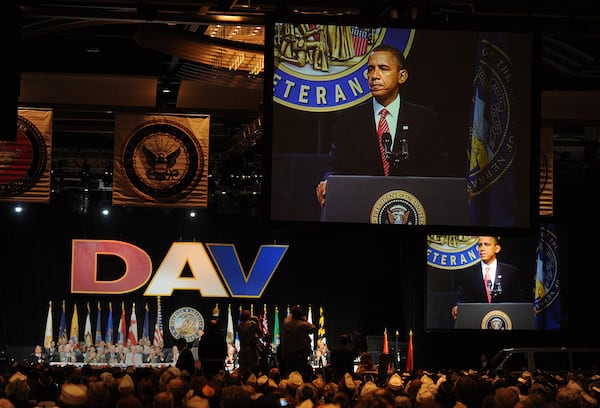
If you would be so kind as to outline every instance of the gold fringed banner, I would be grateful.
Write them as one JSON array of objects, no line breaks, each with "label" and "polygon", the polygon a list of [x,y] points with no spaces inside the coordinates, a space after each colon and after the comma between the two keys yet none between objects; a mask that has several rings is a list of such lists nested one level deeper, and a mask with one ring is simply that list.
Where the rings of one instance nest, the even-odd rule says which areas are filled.
[{"label": "gold fringed banner", "polygon": [[206,115],[159,115],[128,113],[116,113],[115,118],[115,139],[112,205],[207,208],[208,199],[208,165],[210,117]]},{"label": "gold fringed banner", "polygon": [[50,199],[52,137],[53,110],[19,109],[17,120],[17,136],[15,141],[0,140],[0,201],[31,202],[41,202],[48,203]]}]

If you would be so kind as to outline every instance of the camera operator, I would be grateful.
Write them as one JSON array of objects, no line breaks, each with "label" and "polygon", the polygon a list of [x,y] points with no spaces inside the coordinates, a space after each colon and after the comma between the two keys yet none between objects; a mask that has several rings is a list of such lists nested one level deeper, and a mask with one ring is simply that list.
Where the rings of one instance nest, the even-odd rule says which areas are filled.
[{"label": "camera operator", "polygon": [[258,376],[259,358],[259,340],[262,333],[258,318],[251,315],[250,310],[242,310],[240,317],[240,322],[237,327],[237,330],[240,341],[239,360],[239,375],[244,381],[253,373]]},{"label": "camera operator", "polygon": [[299,306],[293,306],[289,314],[284,320],[280,346],[281,352],[281,362],[280,366],[282,375],[287,376],[294,371],[299,371],[306,380],[312,378],[312,367],[309,362],[309,358],[312,354],[312,348],[310,335],[316,331],[316,326],[308,321],[301,307]]}]

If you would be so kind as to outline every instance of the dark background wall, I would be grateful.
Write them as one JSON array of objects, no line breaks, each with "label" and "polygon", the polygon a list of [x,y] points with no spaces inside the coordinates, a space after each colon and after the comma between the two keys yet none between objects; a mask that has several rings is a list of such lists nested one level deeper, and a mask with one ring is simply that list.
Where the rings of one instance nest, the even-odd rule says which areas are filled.
[{"label": "dark background wall", "polygon": [[[315,323],[320,305],[324,307],[328,344],[335,344],[338,333],[357,332],[364,336],[381,336],[386,328],[392,342],[397,329],[400,342],[407,342],[409,329],[414,331],[416,365],[420,367],[476,366],[481,351],[491,352],[504,346],[596,344],[589,334],[598,278],[583,267],[585,251],[579,249],[583,228],[575,224],[561,224],[558,235],[562,254],[560,269],[568,279],[560,299],[569,304],[569,327],[560,332],[458,332],[451,330],[425,332],[426,240],[423,231],[373,225],[337,226],[303,223],[273,224],[238,215],[217,214],[209,210],[201,211],[196,219],[191,220],[184,209],[115,208],[108,218],[91,209],[87,215],[74,214],[65,204],[56,201],[46,205],[28,206],[26,212],[19,215],[13,214],[11,203],[0,203],[1,222],[4,242],[0,249],[0,267],[3,277],[0,293],[1,306],[0,343],[4,348],[32,347],[43,340],[49,300],[53,302],[54,334],[58,331],[60,305],[64,299],[67,305],[67,327],[70,328],[73,304],[77,302],[80,332],[84,329],[87,301],[92,306],[92,324],[95,329],[96,306],[99,301],[103,310],[102,326],[105,324],[108,301],[112,303],[116,326],[124,301],[128,324],[132,302],[136,303],[138,327],[141,332],[145,302],[149,304],[152,328],[156,314],[156,299],[143,297],[143,289],[124,295],[87,295],[70,293],[71,240],[75,238],[122,240],[142,248],[150,255],[155,272],[173,241],[204,242],[234,244],[245,272],[249,271],[260,244],[288,244],[289,248],[261,299],[202,298],[198,292],[176,291],[170,298],[162,298],[164,322],[177,307],[188,306],[196,308],[207,318],[218,302],[223,320],[229,303],[233,309],[254,305],[255,314],[262,314],[263,304],[267,305],[269,323],[271,327],[275,305],[279,307],[281,319],[287,305],[300,304],[306,309],[311,304]],[[174,342],[165,325],[166,344]]]}]

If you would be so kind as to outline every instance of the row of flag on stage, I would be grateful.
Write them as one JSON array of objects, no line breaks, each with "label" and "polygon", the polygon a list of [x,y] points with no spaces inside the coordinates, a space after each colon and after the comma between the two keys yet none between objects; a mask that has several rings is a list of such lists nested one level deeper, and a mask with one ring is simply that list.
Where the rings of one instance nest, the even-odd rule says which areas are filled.
[{"label": "row of flag on stage", "polygon": [[[414,368],[413,335],[413,331],[410,329],[409,334],[407,348],[406,363],[405,370],[411,372]],[[390,354],[389,347],[387,331],[387,328],[385,328],[384,331],[383,341],[382,354]],[[390,364],[388,361],[388,366],[386,372],[390,372]],[[396,344],[396,353],[398,348],[398,344]],[[396,332],[396,338],[398,338],[398,332]]]},{"label": "row of flag on stage", "polygon": [[[118,334],[117,341],[125,343],[129,342],[133,345],[138,345],[138,331],[135,302],[132,307],[128,331],[124,304],[123,302],[118,328]],[[77,307],[75,303],[71,322],[70,337],[67,337],[66,314],[65,302],[63,301],[58,334],[58,339],[71,340],[75,345],[79,345],[79,321]],[[275,306],[273,322],[273,332],[269,331],[267,308],[265,303],[260,318],[264,337],[271,336],[274,349],[280,344],[280,323],[279,308]],[[238,317],[235,327],[232,311],[231,303],[227,311],[226,342],[239,350],[239,340],[236,329],[242,309],[241,304],[239,308]],[[154,330],[153,345],[161,345],[164,341],[164,334],[162,324],[162,315],[160,298],[157,298],[157,316]],[[53,339],[52,316],[52,303],[50,300],[46,324],[44,344],[48,348]],[[84,342],[90,346],[93,342],[91,319],[91,309],[88,302],[84,333]],[[414,370],[413,349],[413,333],[410,329],[408,341],[406,363],[406,371]],[[317,335],[317,341],[326,342],[325,319],[322,305],[319,309],[319,315]],[[113,342],[113,322],[112,303],[109,303],[109,310],[106,328],[105,342]],[[146,303],[144,321],[142,333],[142,338],[149,340],[150,336],[149,309]],[[95,337],[96,344],[102,340],[101,319],[101,309],[98,303]],[[389,354],[389,347],[387,330],[385,328],[382,354]],[[309,304],[307,319],[312,322],[312,309]],[[287,311],[288,316],[290,312],[289,305]],[[250,311],[253,315],[253,305]]]},{"label": "row of flag on stage", "polygon": [[[135,303],[133,303],[129,319],[127,319],[125,304],[122,303],[121,312],[118,322],[116,339],[114,335],[114,324],[112,302],[110,302],[104,333],[102,329],[102,309],[98,302],[95,324],[92,328],[92,311],[88,302],[83,333],[83,341],[88,345],[101,342],[111,343],[120,342],[125,343],[130,342],[133,346],[139,343],[139,336],[138,322]],[[63,301],[57,338],[58,342],[71,340],[75,344],[79,344],[79,319],[77,305],[74,305],[70,328],[68,332],[66,313],[66,302]],[[264,338],[272,339],[272,345],[276,348],[280,343],[281,335],[280,331],[281,321],[279,307],[275,306],[273,320],[268,318],[267,304],[264,304],[260,319]],[[226,335],[227,343],[234,345],[239,351],[239,339],[236,328],[243,308],[240,304],[236,321],[234,321],[231,303],[227,311],[227,326]],[[152,341],[154,345],[164,344],[164,332],[162,319],[161,297],[157,297],[157,313]],[[44,341],[45,347],[49,347],[53,337],[52,301],[49,302]],[[320,305],[318,321],[317,342],[326,342],[326,335],[324,311]],[[148,304],[146,304],[141,339],[150,340],[150,321]],[[307,318],[312,324],[312,308],[309,304]],[[315,348],[314,338],[311,337],[313,351]],[[253,305],[250,306],[252,315],[254,315]],[[286,314],[291,313],[288,305]],[[273,329],[269,330],[271,320]]]},{"label": "row of flag on stage", "polygon": [[[126,320],[125,306],[123,301],[117,332],[116,340],[113,335],[114,332],[112,303],[109,303],[109,308],[105,330],[104,342],[109,343],[120,342],[125,343],[129,342],[133,345],[138,345],[139,341],[139,336],[135,304],[133,303],[128,325]],[[78,346],[80,342],[79,337],[79,320],[77,304],[74,305],[69,334],[67,335],[66,301],[63,301],[56,342],[65,342],[70,340],[74,345]],[[102,331],[101,308],[98,302],[97,311],[95,333],[92,329],[91,309],[88,302],[83,335],[83,340],[87,346],[103,341]],[[162,313],[161,309],[160,298],[157,298],[158,307],[153,340],[153,345],[162,345],[164,341],[164,333],[162,323]],[[53,322],[52,301],[49,302],[44,339],[44,346],[48,348],[54,339],[53,334]],[[143,328],[142,333],[142,339],[146,340],[150,340],[150,321],[148,304],[146,304]]]}]

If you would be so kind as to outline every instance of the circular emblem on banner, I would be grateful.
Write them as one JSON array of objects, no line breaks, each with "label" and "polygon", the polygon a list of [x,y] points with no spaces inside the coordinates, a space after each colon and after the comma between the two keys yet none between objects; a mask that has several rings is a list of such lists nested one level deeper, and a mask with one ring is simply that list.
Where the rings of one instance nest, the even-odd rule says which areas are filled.
[{"label": "circular emblem on banner", "polygon": [[404,52],[405,57],[409,54],[415,31],[410,29],[372,28],[366,27],[319,24],[276,23],[274,35],[274,59],[275,67],[273,85],[273,97],[275,102],[293,109],[316,112],[330,112],[355,106],[371,97],[366,73],[369,54],[374,47],[383,43],[394,45]]},{"label": "circular emblem on banner", "polygon": [[392,190],[380,196],[375,202],[371,209],[370,222],[373,224],[394,224],[417,225],[422,225],[426,224],[426,215],[424,207],[417,197],[407,191],[401,190]]},{"label": "circular emblem on banner", "polygon": [[516,147],[513,130],[514,124],[513,113],[514,97],[511,82],[511,62],[509,56],[500,46],[489,40],[483,40],[481,44],[479,60],[473,84],[473,116],[471,125],[468,151],[469,167],[468,184],[474,196],[478,196],[497,183],[506,172],[511,168],[515,154]]},{"label": "circular emblem on banner", "polygon": [[171,316],[169,320],[169,329],[173,337],[177,339],[183,337],[189,342],[191,342],[199,337],[198,334],[199,330],[204,330],[205,325],[203,316],[196,309],[189,307],[183,307],[176,310]]},{"label": "circular emblem on banner", "polygon": [[190,130],[175,121],[163,120],[146,122],[135,129],[124,147],[123,156],[123,171],[129,187],[137,194],[147,200],[163,202],[169,202],[176,201],[189,194],[201,179],[204,166],[205,156],[201,146],[197,139]]},{"label": "circular emblem on banner", "polygon": [[17,135],[15,141],[0,141],[0,196],[4,196],[8,197],[21,194],[32,188],[40,179],[47,165],[48,158],[47,147],[40,131],[33,123],[21,116],[17,117]]},{"label": "circular emblem on banner", "polygon": [[535,289],[534,306],[537,312],[539,313],[550,307],[554,302],[558,300],[560,292],[560,282],[558,270],[558,244],[557,237],[553,229],[548,226],[542,226],[540,229],[540,237],[537,250],[537,267],[535,283]]},{"label": "circular emblem on banner", "polygon": [[485,315],[482,319],[481,324],[481,329],[492,330],[512,330],[512,322],[510,318],[506,313],[499,310],[492,310]]}]

